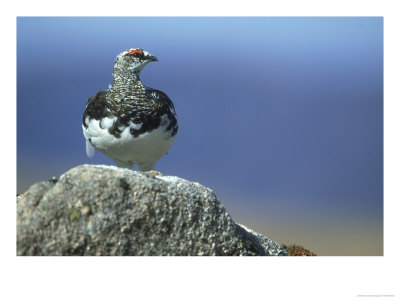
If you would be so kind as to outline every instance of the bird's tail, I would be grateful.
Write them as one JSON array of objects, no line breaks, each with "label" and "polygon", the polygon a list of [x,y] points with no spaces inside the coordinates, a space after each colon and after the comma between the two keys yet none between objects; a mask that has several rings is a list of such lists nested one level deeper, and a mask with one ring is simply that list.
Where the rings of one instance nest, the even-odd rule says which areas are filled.
[{"label": "bird's tail", "polygon": [[86,139],[86,152],[88,157],[90,158],[94,156],[94,148],[88,139],[87,141]]}]

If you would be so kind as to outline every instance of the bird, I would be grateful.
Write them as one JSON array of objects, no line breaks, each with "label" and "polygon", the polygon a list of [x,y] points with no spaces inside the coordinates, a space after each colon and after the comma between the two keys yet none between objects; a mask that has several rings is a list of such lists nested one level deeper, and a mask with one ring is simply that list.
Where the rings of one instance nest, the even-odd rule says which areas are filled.
[{"label": "bird", "polygon": [[177,116],[174,105],[167,95],[162,91],[145,86],[141,81],[139,76],[143,68],[150,62],[158,62],[157,58],[142,48],[129,48],[118,54],[115,60],[112,76],[112,83],[107,90],[100,91],[88,99],[83,115],[82,128],[86,143],[86,152],[89,159],[93,156],[96,149],[112,159],[119,168],[133,169],[136,162],[139,171],[146,172],[154,170],[156,162],[169,151],[177,135],[178,129]]}]

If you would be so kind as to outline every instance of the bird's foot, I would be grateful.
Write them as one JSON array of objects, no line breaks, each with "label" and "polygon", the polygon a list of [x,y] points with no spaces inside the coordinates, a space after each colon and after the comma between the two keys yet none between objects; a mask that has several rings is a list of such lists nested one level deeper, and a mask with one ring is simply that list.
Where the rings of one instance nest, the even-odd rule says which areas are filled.
[{"label": "bird's foot", "polygon": [[143,174],[147,176],[163,176],[163,174],[161,172],[153,170],[149,170],[151,171],[146,171],[140,172]]}]

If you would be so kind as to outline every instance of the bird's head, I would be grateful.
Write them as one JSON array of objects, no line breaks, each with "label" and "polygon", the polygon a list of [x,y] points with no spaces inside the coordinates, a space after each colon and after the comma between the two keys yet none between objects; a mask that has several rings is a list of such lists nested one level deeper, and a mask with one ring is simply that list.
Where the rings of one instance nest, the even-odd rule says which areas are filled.
[{"label": "bird's head", "polygon": [[117,57],[115,62],[115,66],[119,68],[131,71],[135,73],[139,73],[149,62],[154,61],[158,61],[158,59],[145,50],[138,48],[130,48],[120,53]]}]

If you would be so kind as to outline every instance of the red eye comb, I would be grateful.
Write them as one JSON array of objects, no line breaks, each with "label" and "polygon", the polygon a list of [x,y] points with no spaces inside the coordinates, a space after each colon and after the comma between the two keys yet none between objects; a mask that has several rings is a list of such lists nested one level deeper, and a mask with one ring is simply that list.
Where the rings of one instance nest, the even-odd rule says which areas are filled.
[{"label": "red eye comb", "polygon": [[131,55],[135,53],[139,53],[139,54],[143,55],[143,52],[140,50],[132,50],[128,53],[130,54],[131,54]]}]

